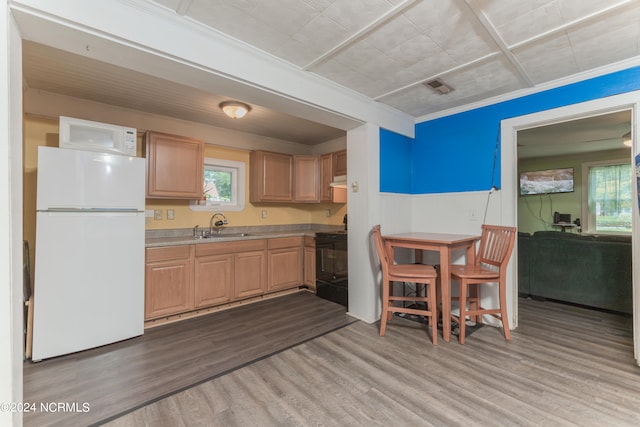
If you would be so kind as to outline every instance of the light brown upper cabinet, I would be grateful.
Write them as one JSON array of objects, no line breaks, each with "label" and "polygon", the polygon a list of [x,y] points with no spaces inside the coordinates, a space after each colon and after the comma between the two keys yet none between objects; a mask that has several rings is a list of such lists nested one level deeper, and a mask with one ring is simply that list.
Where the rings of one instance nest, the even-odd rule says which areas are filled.
[{"label": "light brown upper cabinet", "polygon": [[347,150],[342,150],[333,153],[333,175],[336,176],[347,175]]},{"label": "light brown upper cabinet", "polygon": [[179,136],[147,131],[145,137],[147,168],[147,198],[196,199],[200,199],[202,195],[203,183],[204,145],[203,141]]},{"label": "light brown upper cabinet", "polygon": [[346,188],[333,188],[329,186],[337,174],[336,166],[342,175],[346,175],[346,150],[320,156],[314,155],[293,155],[256,150],[250,153],[250,199],[251,203],[260,202],[278,202],[317,203],[323,201],[346,203]]},{"label": "light brown upper cabinet", "polygon": [[293,157],[294,163],[294,202],[315,203],[320,202],[320,164],[318,156],[312,155],[297,155]]},{"label": "light brown upper cabinet", "polygon": [[342,150],[337,152],[325,154],[320,157],[320,168],[321,172],[320,177],[321,182],[320,193],[320,200],[324,202],[327,201],[337,203],[347,203],[347,193],[346,188],[336,188],[329,186],[336,176],[345,175],[347,174],[346,163],[346,150]]},{"label": "light brown upper cabinet", "polygon": [[257,150],[250,153],[250,200],[252,203],[259,202],[272,202],[293,201],[293,156],[285,154]]},{"label": "light brown upper cabinet", "polygon": [[333,197],[333,190],[330,184],[333,179],[333,154],[330,153],[320,156],[320,201],[332,201]]}]

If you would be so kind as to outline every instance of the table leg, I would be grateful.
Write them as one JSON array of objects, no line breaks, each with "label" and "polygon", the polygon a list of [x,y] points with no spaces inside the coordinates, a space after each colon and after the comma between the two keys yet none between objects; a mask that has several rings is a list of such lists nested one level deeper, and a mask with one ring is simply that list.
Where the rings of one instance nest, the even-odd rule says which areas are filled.
[{"label": "table leg", "polygon": [[442,301],[442,313],[443,335],[444,341],[449,342],[451,333],[451,292],[450,281],[451,283],[450,274],[450,253],[449,248],[443,246],[440,250],[440,277]]}]

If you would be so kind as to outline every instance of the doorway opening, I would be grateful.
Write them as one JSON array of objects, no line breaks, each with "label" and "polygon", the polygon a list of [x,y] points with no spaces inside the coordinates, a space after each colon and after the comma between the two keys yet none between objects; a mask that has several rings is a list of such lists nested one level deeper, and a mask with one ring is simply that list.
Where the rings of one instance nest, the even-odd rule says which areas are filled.
[{"label": "doorway opening", "polygon": [[630,315],[632,311],[632,258],[631,247],[633,188],[631,161],[631,148],[626,142],[631,133],[632,110],[626,109],[620,111],[574,119],[559,123],[518,130],[516,143],[517,149],[519,190],[517,203],[518,247],[518,295],[541,300],[551,300]]},{"label": "doorway opening", "polygon": [[[638,152],[638,145],[636,141],[638,132],[638,125],[637,114],[640,103],[640,92],[631,92],[623,94],[604,98],[582,103],[503,120],[501,124],[501,161],[502,195],[500,202],[504,225],[518,225],[518,200],[519,195],[518,172],[518,133],[525,130],[563,123],[623,111],[630,111],[631,117],[631,127],[632,146],[630,150],[631,158],[635,159]],[[640,343],[640,322],[638,318],[640,303],[638,294],[640,290],[638,285],[640,281],[638,269],[638,262],[632,262],[632,300],[634,347],[634,356],[638,362],[638,343]],[[518,266],[515,262],[508,273],[508,288],[507,293],[509,317],[515,327],[518,323]],[[640,222],[638,207],[638,195],[637,186],[633,185],[633,202],[631,208],[632,231],[631,235],[632,253],[637,254],[639,241],[638,233]],[[635,175],[636,168],[634,162],[630,162],[633,170]],[[514,259],[518,259],[517,247]]]}]

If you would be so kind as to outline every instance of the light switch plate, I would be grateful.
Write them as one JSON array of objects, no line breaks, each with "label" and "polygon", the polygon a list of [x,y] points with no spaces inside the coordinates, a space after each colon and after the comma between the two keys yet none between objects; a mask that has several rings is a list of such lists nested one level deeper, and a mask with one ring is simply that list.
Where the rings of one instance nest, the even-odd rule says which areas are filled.
[{"label": "light switch plate", "polygon": [[174,220],[175,218],[175,210],[173,209],[168,209],[167,212],[167,219],[170,220]]},{"label": "light switch plate", "polygon": [[154,219],[157,220],[162,220],[162,210],[156,209],[158,210],[154,210]]}]

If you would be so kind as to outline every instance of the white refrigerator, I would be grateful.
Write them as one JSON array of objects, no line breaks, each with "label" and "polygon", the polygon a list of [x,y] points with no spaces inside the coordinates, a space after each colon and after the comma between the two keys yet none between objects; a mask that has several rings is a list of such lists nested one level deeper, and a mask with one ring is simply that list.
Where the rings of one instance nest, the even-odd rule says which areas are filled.
[{"label": "white refrigerator", "polygon": [[145,163],[143,158],[51,147],[38,147],[36,232],[32,360],[36,361],[116,342],[143,334],[144,320],[144,237]]}]

